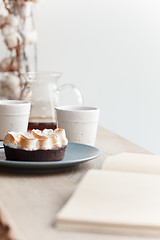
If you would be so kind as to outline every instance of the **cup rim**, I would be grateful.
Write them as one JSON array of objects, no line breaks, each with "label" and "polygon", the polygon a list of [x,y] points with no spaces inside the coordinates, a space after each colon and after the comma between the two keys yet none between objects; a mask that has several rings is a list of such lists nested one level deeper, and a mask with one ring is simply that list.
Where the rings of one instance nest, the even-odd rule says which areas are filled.
[{"label": "cup rim", "polygon": [[65,105],[63,106],[55,107],[55,109],[59,111],[72,112],[90,112],[99,111],[101,110],[97,107],[88,106],[70,105]]},{"label": "cup rim", "polygon": [[14,106],[12,107],[19,105],[30,105],[30,102],[29,101],[19,100],[0,100],[0,106],[6,106],[4,105],[10,106]]}]

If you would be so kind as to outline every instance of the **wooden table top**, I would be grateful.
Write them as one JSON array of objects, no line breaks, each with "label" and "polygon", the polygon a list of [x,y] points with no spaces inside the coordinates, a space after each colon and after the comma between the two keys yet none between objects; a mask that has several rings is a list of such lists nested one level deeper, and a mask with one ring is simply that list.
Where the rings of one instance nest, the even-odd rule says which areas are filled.
[{"label": "wooden table top", "polygon": [[101,156],[98,158],[79,165],[66,171],[61,172],[43,173],[33,174],[20,172],[16,173],[10,172],[0,172],[0,200],[6,208],[11,218],[14,219],[14,223],[18,228],[20,232],[24,235],[24,239],[29,240],[68,240],[72,239],[77,240],[85,239],[89,240],[118,239],[131,239],[123,236],[112,236],[100,234],[74,232],[66,231],[68,232],[57,230],[55,227],[55,222],[56,214],[62,207],[70,197],[81,179],[88,170],[92,168],[99,169],[102,165],[105,158],[111,155],[120,153],[121,152],[126,152],[149,153],[148,151],[134,144],[114,133],[99,126],[98,131],[96,145],[102,152]]}]

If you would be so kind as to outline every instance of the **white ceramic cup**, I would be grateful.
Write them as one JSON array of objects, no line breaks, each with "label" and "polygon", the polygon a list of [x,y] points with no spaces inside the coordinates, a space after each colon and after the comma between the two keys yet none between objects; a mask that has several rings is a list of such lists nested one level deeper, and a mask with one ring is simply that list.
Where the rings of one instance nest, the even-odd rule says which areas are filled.
[{"label": "white ceramic cup", "polygon": [[11,131],[22,132],[26,132],[28,127],[28,122],[30,111],[30,103],[25,101],[15,100],[0,100],[0,140],[3,140],[7,132]]},{"label": "white ceramic cup", "polygon": [[95,144],[97,129],[97,127],[99,119],[99,114],[100,110],[99,109],[94,107],[80,106],[76,106],[68,105],[70,106],[66,106],[56,107],[56,111],[57,123],[58,127],[61,128],[65,129],[67,138],[70,142],[74,142],[84,144],[90,145],[94,146]]}]

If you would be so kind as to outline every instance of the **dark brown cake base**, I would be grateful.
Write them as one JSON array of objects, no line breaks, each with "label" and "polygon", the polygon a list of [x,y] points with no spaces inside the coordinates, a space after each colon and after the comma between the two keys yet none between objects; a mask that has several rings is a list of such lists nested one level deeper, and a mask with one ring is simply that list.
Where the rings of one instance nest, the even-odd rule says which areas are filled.
[{"label": "dark brown cake base", "polygon": [[48,150],[29,150],[17,149],[9,147],[4,145],[5,154],[6,156],[6,160],[15,161],[31,161],[38,162],[55,161],[59,161],[63,159],[64,157],[66,146],[63,146],[59,148]]}]

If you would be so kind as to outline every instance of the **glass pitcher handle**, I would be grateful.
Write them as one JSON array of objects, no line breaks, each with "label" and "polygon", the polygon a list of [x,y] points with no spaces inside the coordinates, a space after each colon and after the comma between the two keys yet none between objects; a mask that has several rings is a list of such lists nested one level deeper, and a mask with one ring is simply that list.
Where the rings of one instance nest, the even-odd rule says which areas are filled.
[{"label": "glass pitcher handle", "polygon": [[83,105],[84,103],[83,97],[81,92],[74,84],[70,84],[66,83],[67,84],[64,84],[57,89],[58,96],[63,90],[64,90],[68,88],[72,88],[72,89],[76,96],[78,101],[79,105]]}]

